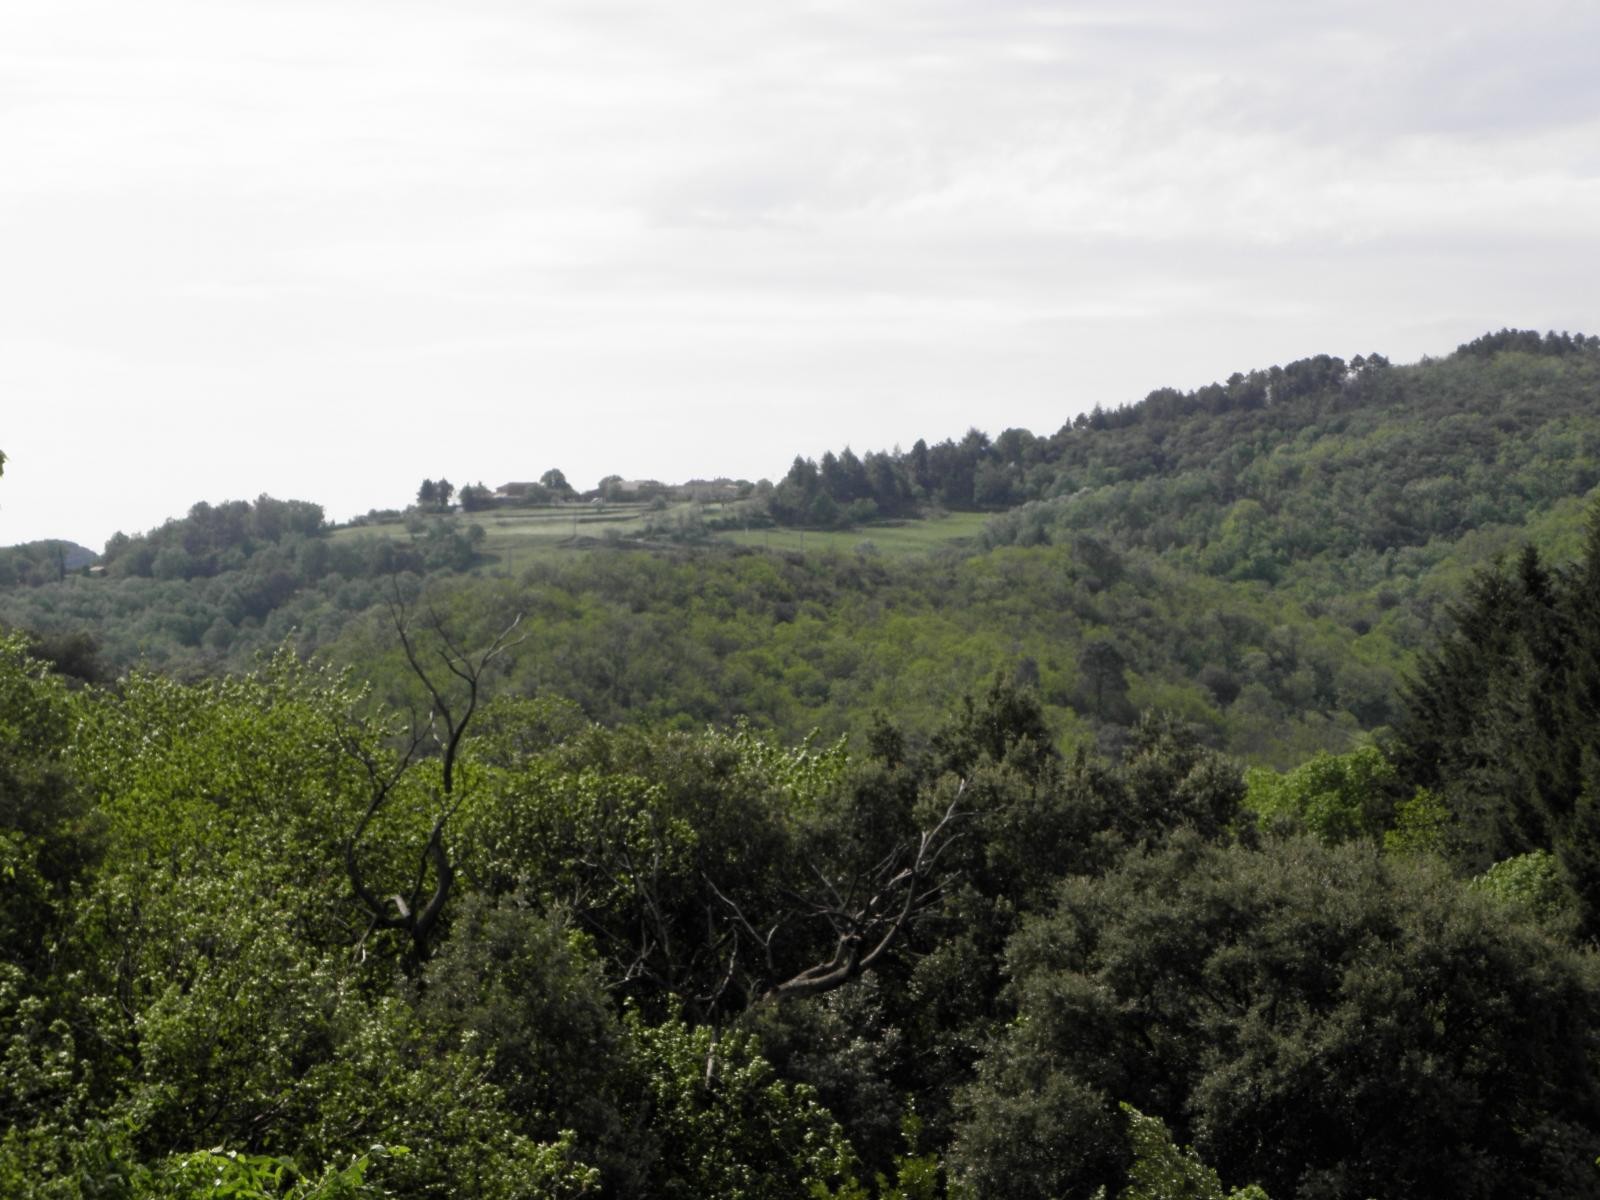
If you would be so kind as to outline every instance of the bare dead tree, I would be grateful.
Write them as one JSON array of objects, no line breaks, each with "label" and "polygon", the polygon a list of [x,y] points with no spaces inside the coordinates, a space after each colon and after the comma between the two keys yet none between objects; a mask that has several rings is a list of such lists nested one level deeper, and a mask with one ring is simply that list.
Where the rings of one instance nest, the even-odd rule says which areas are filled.
[{"label": "bare dead tree", "polygon": [[[370,922],[361,944],[377,929],[399,929],[409,934],[417,959],[425,961],[431,953],[431,938],[453,887],[456,871],[444,844],[445,829],[465,798],[465,788],[458,786],[458,755],[467,727],[480,703],[485,673],[494,660],[524,639],[512,637],[521,619],[520,613],[482,651],[469,651],[449,630],[437,611],[428,608],[421,635],[433,644],[424,647],[411,625],[411,616],[397,586],[388,611],[408,664],[432,701],[426,720],[412,719],[407,744],[397,758],[386,764],[352,737],[346,745],[368,774],[370,797],[366,808],[344,843],[345,867],[354,891]],[[420,748],[431,740],[441,755],[440,783],[432,795],[435,817],[406,890],[383,897],[373,888],[357,857],[359,843],[416,760]]]},{"label": "bare dead tree", "polygon": [[[682,896],[669,901],[668,865],[663,861],[664,844],[631,845],[627,838],[598,837],[582,848],[576,860],[583,867],[585,878],[565,901],[584,928],[614,955],[620,969],[613,983],[624,988],[637,984],[682,998],[691,1014],[706,1015],[716,1010],[733,978],[730,970],[724,970],[723,953],[730,947],[737,952],[736,934],[729,928],[724,904],[709,895],[688,903],[701,910],[697,918],[689,918]],[[592,903],[595,892],[620,891],[630,898],[621,911],[605,913],[605,905]],[[704,922],[702,932],[693,922]]]},{"label": "bare dead tree", "polygon": [[[955,826],[965,785],[963,781],[937,823],[897,845],[873,866],[835,880],[814,864],[810,867],[819,887],[809,895],[790,892],[791,908],[765,929],[758,929],[738,906],[709,879],[705,881],[730,916],[739,942],[751,944],[761,955],[768,984],[758,992],[762,1001],[816,995],[841,987],[878,963],[918,920],[929,914],[957,876],[940,868],[940,859],[957,838]],[[831,957],[783,977],[775,962],[774,945],[781,928],[794,918],[828,923],[836,939]],[[736,943],[729,954],[726,984],[732,977],[739,948]]]},{"label": "bare dead tree", "polygon": [[[716,1023],[718,1016],[764,1001],[815,995],[838,988],[891,956],[915,926],[932,915],[959,874],[947,865],[947,851],[957,841],[965,787],[960,785],[936,822],[897,840],[880,858],[842,869],[834,855],[823,852],[810,861],[793,861],[788,885],[752,883],[737,888],[711,869],[701,868],[692,881],[674,878],[662,843],[595,834],[571,859],[583,869],[563,901],[615,965],[614,986],[676,996],[694,1021]],[[818,925],[827,930],[831,948],[826,957],[797,969],[818,944]]]}]

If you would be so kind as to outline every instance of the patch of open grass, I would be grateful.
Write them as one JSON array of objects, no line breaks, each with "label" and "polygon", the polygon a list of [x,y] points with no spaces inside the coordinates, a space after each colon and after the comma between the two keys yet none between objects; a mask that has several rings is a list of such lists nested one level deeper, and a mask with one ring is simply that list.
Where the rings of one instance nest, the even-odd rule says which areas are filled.
[{"label": "patch of open grass", "polygon": [[[659,510],[643,504],[616,503],[603,505],[564,505],[535,508],[507,508],[445,514],[442,519],[464,528],[476,524],[485,531],[481,552],[492,563],[508,566],[613,539],[661,538],[659,531],[673,528],[676,518],[689,517],[696,507],[686,503]],[[981,531],[988,513],[955,513],[922,520],[876,522],[846,530],[822,531],[782,527],[719,531],[711,536],[714,541],[776,552],[878,553],[891,556],[905,556],[973,540]],[[406,520],[340,528],[331,535],[339,540],[371,535],[401,539],[411,536]],[[420,517],[423,526],[442,518],[438,514]]]},{"label": "patch of open grass", "polygon": [[876,522],[841,531],[824,531],[777,528],[719,532],[717,540],[776,551],[800,551],[875,552],[893,556],[905,556],[977,538],[990,514],[980,513],[956,513],[923,520]]}]

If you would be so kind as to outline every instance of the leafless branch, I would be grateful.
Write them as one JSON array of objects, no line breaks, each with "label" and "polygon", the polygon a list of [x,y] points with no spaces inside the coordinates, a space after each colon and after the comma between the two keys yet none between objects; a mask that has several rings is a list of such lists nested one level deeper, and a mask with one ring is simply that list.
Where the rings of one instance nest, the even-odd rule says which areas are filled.
[{"label": "leafless branch", "polygon": [[[764,999],[814,995],[842,986],[879,962],[918,917],[929,910],[953,880],[937,874],[938,862],[954,838],[954,825],[965,788],[964,780],[941,817],[932,827],[919,833],[914,850],[908,845],[898,846],[872,869],[852,878],[844,894],[819,871],[829,902],[814,904],[814,914],[827,920],[837,935],[833,953],[826,962],[816,963],[767,988]],[[754,936],[746,921],[743,927]]]},{"label": "leafless branch", "polygon": [[[443,911],[454,883],[455,869],[443,842],[446,826],[465,798],[466,788],[457,786],[457,758],[467,727],[480,702],[484,674],[495,659],[524,639],[511,637],[521,621],[520,613],[480,653],[468,653],[451,634],[436,610],[429,608],[426,630],[447,673],[464,685],[464,694],[453,700],[448,682],[436,679],[424,663],[397,580],[388,610],[407,663],[433,702],[428,722],[420,726],[413,718],[409,743],[393,765],[384,766],[354,735],[347,739],[347,749],[366,769],[371,798],[344,845],[345,868],[356,896],[371,920],[360,946],[375,928],[404,929],[410,936],[418,958],[428,958],[432,933]],[[409,891],[380,899],[360,867],[356,847],[413,763],[423,739],[430,738],[441,748],[441,782],[433,797],[436,814],[428,837],[419,853]]]}]

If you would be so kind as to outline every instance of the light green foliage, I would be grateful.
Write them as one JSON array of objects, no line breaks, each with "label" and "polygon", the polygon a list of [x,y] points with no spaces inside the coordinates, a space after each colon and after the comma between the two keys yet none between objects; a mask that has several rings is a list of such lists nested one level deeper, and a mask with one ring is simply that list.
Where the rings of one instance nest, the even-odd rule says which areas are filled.
[{"label": "light green foliage", "polygon": [[1578,914],[1576,901],[1562,877],[1559,859],[1547,851],[1537,850],[1501,861],[1473,880],[1473,886],[1500,902],[1524,911],[1557,936],[1572,937],[1577,932]]},{"label": "light green foliage", "polygon": [[[339,1165],[334,1162],[314,1172],[304,1172],[292,1158],[218,1149],[174,1156],[153,1168],[134,1168],[129,1174],[127,1200],[374,1200],[397,1194],[388,1184],[401,1184],[401,1194],[415,1194],[407,1186],[406,1173],[411,1152],[406,1146],[379,1144]],[[569,1165],[564,1142],[519,1160],[502,1175],[489,1181],[473,1170],[429,1188],[423,1194],[515,1197],[519,1200],[567,1200],[591,1194],[595,1180],[593,1172]]]},{"label": "light green foliage", "polygon": [[1397,855],[1442,853],[1452,818],[1448,807],[1436,793],[1426,788],[1419,788],[1396,807],[1394,826],[1383,834],[1383,841],[1386,852]]},{"label": "light green foliage", "polygon": [[344,1166],[330,1165],[314,1175],[305,1175],[292,1160],[217,1149],[178,1156],[154,1172],[152,1178],[135,1187],[135,1196],[166,1200],[362,1200],[384,1196],[389,1193],[367,1175],[374,1165],[409,1153],[406,1147],[376,1145]]},{"label": "light green foliage", "polygon": [[1378,747],[1367,746],[1339,756],[1320,752],[1298,767],[1283,774],[1260,768],[1248,772],[1245,805],[1256,812],[1264,825],[1286,818],[1330,844],[1356,839],[1381,839],[1391,821],[1391,788],[1394,778],[1393,768]]},{"label": "light green foliage", "polygon": [[938,1200],[946,1194],[943,1185],[943,1170],[938,1155],[931,1153],[920,1155],[901,1155],[896,1160],[893,1181],[880,1174],[877,1178],[879,1200]]},{"label": "light green foliage", "polygon": [[348,950],[319,952],[297,937],[270,895],[254,895],[214,876],[172,886],[159,878],[143,894],[138,911],[150,924],[125,929],[122,958],[133,970],[125,986],[136,1011],[126,1038],[138,1057],[121,1110],[134,1133],[135,1149],[212,1141],[257,1147],[304,1161],[328,1161],[358,1135],[415,1146],[417,1150],[387,1176],[416,1193],[454,1179],[471,1182],[471,1195],[513,1198],[578,1192],[594,1170],[571,1160],[568,1146],[526,1135],[478,1056],[469,1049],[434,1048],[411,1007],[394,998],[371,1000]]},{"label": "light green foliage", "polygon": [[921,520],[869,523],[844,530],[801,530],[789,527],[780,527],[745,530],[729,527],[717,532],[717,540],[771,551],[819,553],[856,553],[864,537],[869,538],[875,552],[893,558],[919,556],[975,539],[982,533],[989,518],[987,513],[971,512],[933,515]]},{"label": "light green foliage", "polygon": [[[96,697],[75,731],[71,762],[98,800],[108,831],[103,867],[77,910],[75,937],[89,954],[88,965],[139,1019],[168,992],[202,1031],[210,1018],[200,998],[212,989],[230,1001],[217,1015],[220,1027],[235,1019],[241,1032],[259,1019],[234,1005],[269,1005],[290,995],[319,1012],[332,957],[345,952],[360,934],[339,850],[365,800],[365,774],[345,749],[345,739],[372,740],[349,716],[358,695],[340,676],[304,667],[285,652],[254,675],[192,686],[145,674],[127,679],[119,693]],[[277,987],[250,987],[249,980],[269,971]],[[188,1020],[161,1000],[163,1020]],[[284,1013],[286,1029],[295,1030],[300,1018]]]},{"label": "light green foliage", "polygon": [[388,1168],[386,1179],[397,1194],[424,1196],[469,1195],[494,1200],[547,1200],[587,1194],[599,1183],[599,1171],[586,1162],[571,1133],[548,1139],[529,1135],[505,1103],[504,1091],[488,1077],[488,1067],[470,1045],[456,1051],[439,1051],[411,1007],[395,996],[350,1007],[339,1023],[337,1044],[307,1072],[303,1090],[316,1101],[315,1118],[303,1134],[307,1157],[325,1161],[359,1132],[412,1147],[412,1155]]},{"label": "light green foliage", "polygon": [[846,1180],[852,1169],[854,1156],[843,1133],[808,1087],[779,1080],[750,1035],[733,1030],[720,1033],[708,1027],[691,1028],[676,1018],[651,1027],[632,1010],[623,1017],[637,1070],[648,1088],[653,1112],[651,1125],[661,1150],[652,1170],[650,1194],[665,1200],[693,1200],[713,1196],[730,1200],[765,1200],[803,1196]]},{"label": "light green foliage", "polygon": [[1143,1114],[1131,1105],[1125,1103],[1120,1106],[1126,1118],[1134,1158],[1128,1172],[1129,1184],[1118,1195],[1118,1200],[1268,1200],[1267,1194],[1256,1184],[1230,1191],[1224,1189],[1215,1171],[1201,1162],[1191,1147],[1177,1148],[1165,1124],[1159,1118]]},{"label": "light green foliage", "polygon": [[536,760],[513,772],[484,773],[481,785],[463,808],[460,821],[467,871],[496,894],[532,887],[546,904],[569,902],[581,894],[585,903],[601,910],[624,904],[635,894],[638,881],[630,872],[610,869],[615,863],[647,863],[657,876],[675,876],[687,870],[700,835],[691,823],[667,810],[662,787],[632,774],[608,773],[588,766],[573,772],[551,760]]},{"label": "light green foliage", "polygon": [[355,1005],[337,959],[311,952],[292,937],[268,897],[241,894],[231,881],[187,879],[171,890],[158,881],[144,896],[140,911],[151,917],[151,928],[128,925],[124,947],[142,969],[132,988],[137,1007],[132,1030],[140,1060],[130,1107],[142,1132],[156,1144],[191,1145],[211,1140],[282,1147],[318,1100],[306,1083],[307,1070],[339,1041],[338,1027]]},{"label": "light green foliage", "polygon": [[471,724],[467,746],[472,762],[510,770],[532,761],[540,754],[582,734],[590,724],[580,707],[571,701],[552,696],[528,697],[500,695],[483,705]]},{"label": "light green foliage", "polygon": [[[1350,732],[1334,719],[1347,698],[1370,725],[1395,662],[1392,648],[1368,662],[1352,651],[1350,628],[1333,622],[1290,655],[1249,656],[1268,632],[1296,619],[1281,600],[1173,569],[1145,553],[1130,555],[1115,584],[1108,584],[1068,547],[1002,548],[955,558],[740,554],[688,562],[608,549],[531,565],[521,579],[484,575],[432,582],[429,593],[462,629],[495,630],[526,607],[530,650],[509,663],[497,690],[570,696],[595,720],[699,727],[708,721],[732,724],[741,713],[789,743],[820,727],[827,738],[861,730],[874,707],[926,729],[949,701],[1000,666],[1027,665],[1057,726],[1134,716],[1115,688],[1089,686],[1080,661],[1086,643],[1109,635],[1122,653],[1139,702],[1174,707],[1268,761],[1295,761],[1314,748],[1346,746]],[[381,604],[385,592],[370,580],[335,574],[286,594],[280,606],[261,618],[215,608],[219,580],[164,583],[151,579],[73,580],[51,615],[24,616],[22,609],[45,600],[41,589],[0,589],[0,614],[53,627],[94,627],[110,662],[127,664],[143,653],[164,669],[214,670],[220,660],[244,668],[257,648],[292,637],[297,649],[326,648],[341,661],[356,663],[384,701],[402,705],[414,684],[395,651]],[[1219,663],[1241,684],[1259,684],[1255,701],[1242,707],[1214,703],[1193,682],[1202,669]]]},{"label": "light green foliage", "polygon": [[[510,673],[509,690],[569,695],[600,721],[731,722],[739,712],[793,740],[816,726],[829,736],[860,731],[874,707],[928,729],[945,702],[1000,665],[1030,664],[1055,727],[1129,722],[1134,710],[1099,712],[1077,669],[1083,646],[1105,627],[1126,656],[1134,707],[1169,706],[1207,727],[1217,744],[1253,762],[1287,766],[1393,721],[1392,684],[1408,656],[1427,643],[1462,575],[1521,537],[1558,547],[1582,524],[1572,502],[1600,481],[1600,427],[1593,402],[1600,357],[1590,343],[1576,352],[1510,350],[1400,367],[1319,356],[1183,394],[1166,388],[1138,404],[1041,438],[1020,431],[865,461],[835,474],[846,513],[870,491],[881,511],[909,515],[942,495],[953,505],[1028,502],[996,517],[978,546],[952,543],[984,518],[972,512],[872,529],[878,557],[850,553],[861,533],[809,531],[800,557],[797,531],[754,529],[736,536],[774,553],[557,552],[622,515],[637,535],[642,510],[494,510],[481,543],[461,521],[420,524],[415,535],[377,525],[325,535],[316,508],[273,501],[196,506],[187,517],[145,537],[112,539],[112,577],[0,589],[0,618],[57,634],[92,627],[119,668],[142,660],[188,673],[248,665],[252,654],[292,636],[300,651],[323,648],[383,678],[388,624],[370,617],[391,575],[455,577],[477,611],[538,599],[525,627],[542,648]],[[896,555],[897,545],[925,539],[931,553]],[[1195,685],[1205,671],[1215,687],[1213,705]],[[887,508],[886,474],[904,484]]]},{"label": "light green foliage", "polygon": [[[294,858],[309,851],[323,856],[347,829],[346,820],[363,792],[362,768],[346,750],[346,737],[372,744],[373,736],[351,720],[362,694],[342,673],[303,664],[285,647],[252,674],[189,686],[154,674],[137,674],[125,680],[118,696],[101,698],[74,737],[73,765],[100,800],[101,811],[111,818],[115,852],[135,858],[172,855],[204,845],[210,853]],[[239,835],[245,831],[272,844],[239,846]]]},{"label": "light green foliage", "polygon": [[[1259,761],[1294,762],[1317,748],[1343,749],[1352,730],[1338,718],[1348,708],[1362,727],[1381,719],[1398,649],[1358,654],[1349,625],[1328,620],[1291,653],[1269,640],[1277,628],[1303,626],[1306,620],[1281,596],[1240,589],[1180,570],[1146,552],[1130,553],[1116,582],[1109,585],[1069,548],[1044,546],[940,558],[744,554],[681,560],[609,549],[532,565],[517,580],[489,574],[430,581],[430,594],[459,629],[494,632],[524,608],[530,649],[511,659],[492,687],[508,693],[568,695],[594,720],[697,728],[709,721],[732,725],[741,713],[788,744],[821,727],[827,739],[862,731],[875,708],[922,729],[931,728],[950,700],[1003,666],[1034,676],[1055,727],[1133,719],[1111,675],[1092,687],[1081,662],[1084,646],[1109,636],[1119,650],[1137,703],[1173,707]],[[0,614],[54,628],[93,627],[108,661],[126,665],[145,653],[159,668],[195,671],[248,667],[253,651],[291,637],[300,652],[319,647],[359,668],[387,704],[404,705],[415,685],[393,647],[380,585],[335,574],[290,593],[262,619],[215,609],[218,580],[164,583],[150,579],[70,580],[51,615],[22,613],[49,589],[0,589]],[[1250,702],[1222,703],[1194,683],[1207,666],[1252,689]]]},{"label": "light green foliage", "polygon": [[813,729],[797,747],[786,747],[771,737],[755,732],[747,719],[741,718],[729,734],[708,729],[706,737],[725,742],[739,760],[735,776],[742,785],[759,787],[770,792],[783,811],[795,816],[804,816],[814,811],[823,798],[836,790],[845,777],[850,761],[846,737],[841,737],[819,748],[820,732]]},{"label": "light green foliage", "polygon": [[1273,544],[1274,534],[1273,523],[1258,500],[1247,498],[1233,504],[1221,522],[1219,540],[1206,551],[1201,564],[1211,573],[1239,580],[1262,580],[1273,583],[1287,566],[1287,556]]},{"label": "light green foliage", "polygon": [[936,1152],[918,1153],[918,1145],[922,1138],[922,1123],[909,1109],[900,1124],[906,1152],[893,1156],[893,1179],[882,1172],[877,1173],[872,1188],[853,1177],[847,1179],[837,1190],[829,1191],[821,1187],[813,1188],[813,1195],[819,1200],[942,1200],[947,1194],[942,1163]]},{"label": "light green foliage", "polygon": [[91,995],[60,942],[72,923],[74,900],[93,872],[102,850],[101,826],[73,776],[68,757],[82,702],[29,655],[23,638],[7,634],[0,637],[0,924],[0,1131],[0,1195],[24,1195],[38,1178],[53,1185],[81,1170],[92,1176],[98,1167],[80,1134],[93,1115],[94,1080],[81,1049],[97,1042],[97,1026],[112,1007],[108,1000]]},{"label": "light green foliage", "polygon": [[141,1181],[150,1179],[149,1169],[138,1162],[130,1151],[127,1131],[119,1123],[90,1118],[74,1123],[44,1117],[25,1127],[13,1126],[0,1135],[0,1194],[12,1200],[121,1200],[132,1195]]},{"label": "light green foliage", "polygon": [[[96,871],[76,896],[57,957],[77,970],[43,992],[18,971],[0,986],[0,1045],[8,1070],[0,1102],[16,1122],[0,1150],[0,1180],[42,1178],[64,1196],[88,1193],[96,1173],[129,1179],[172,1146],[220,1145],[295,1162],[342,1162],[353,1141],[413,1145],[415,1153],[385,1165],[384,1182],[409,1195],[469,1194],[508,1200],[582,1194],[599,1178],[545,1113],[513,1114],[483,1059],[467,1045],[439,1045],[392,989],[397,947],[363,934],[339,848],[367,797],[365,773],[347,750],[352,741],[378,754],[377,734],[351,716],[359,696],[340,676],[302,666],[285,653],[252,676],[190,686],[146,674],[82,703],[65,760],[99,798],[106,842]],[[107,1134],[79,1140],[69,1133],[95,1120]],[[333,1172],[324,1178],[330,1196],[355,1177]],[[23,695],[6,710],[29,716]],[[253,1171],[269,1159],[237,1159]]]},{"label": "light green foliage", "polygon": [[932,1152],[918,1153],[918,1147],[922,1132],[922,1122],[909,1109],[902,1121],[902,1133],[906,1146],[906,1152],[895,1157],[895,1176],[892,1182],[880,1174],[877,1178],[879,1200],[939,1200],[945,1193],[943,1185],[943,1167],[938,1155]]},{"label": "light green foliage", "polygon": [[[93,1088],[78,1045],[83,1032],[93,1037],[93,1016],[105,1016],[102,1005],[66,1005],[47,993],[17,965],[0,962],[0,1128],[0,1195],[22,1197],[41,1195],[77,1196],[76,1184],[83,1179],[95,1179],[112,1167],[102,1139],[86,1136],[93,1122]],[[68,988],[83,986],[81,977],[64,980]]]},{"label": "light green foliage", "polygon": [[66,730],[66,694],[60,682],[47,676],[44,664],[30,655],[26,637],[15,633],[0,634],[0,733],[9,755],[15,756],[23,747],[58,744]]}]

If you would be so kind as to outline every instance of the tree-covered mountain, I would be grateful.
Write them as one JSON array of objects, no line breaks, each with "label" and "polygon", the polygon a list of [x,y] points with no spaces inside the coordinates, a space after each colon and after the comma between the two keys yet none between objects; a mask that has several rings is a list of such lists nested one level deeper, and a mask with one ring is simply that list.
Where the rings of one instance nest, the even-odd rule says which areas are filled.
[{"label": "tree-covered mountain", "polygon": [[96,562],[99,556],[93,551],[70,541],[58,540],[44,540],[17,545],[0,551],[0,587],[33,586],[63,581],[68,573],[79,572]]},{"label": "tree-covered mountain", "polygon": [[[742,714],[786,737],[864,730],[874,709],[928,718],[997,668],[1037,685],[1054,729],[1067,742],[1089,738],[1113,749],[1138,710],[1166,708],[1201,726],[1211,743],[1280,767],[1390,721],[1398,672],[1445,625],[1444,599],[1479,566],[1525,542],[1568,554],[1578,545],[1587,497],[1600,477],[1600,350],[1593,339],[1502,332],[1414,366],[1320,357],[1086,416],[1043,438],[1015,430],[860,460],[844,451],[745,501],[667,511],[655,534],[530,556],[511,573],[493,514],[414,513],[405,524],[329,532],[316,505],[272,500],[204,505],[148,534],[111,540],[101,578],[72,577],[0,590],[0,620],[58,638],[90,631],[110,672],[140,661],[191,677],[244,666],[289,639],[299,651],[370,663],[396,679],[383,610],[397,577],[430,579],[441,604],[485,628],[522,611],[537,636],[495,684],[519,693],[556,692],[599,720],[729,721]],[[978,541],[909,555],[872,553],[870,524],[857,551],[767,554],[723,542],[716,526],[746,531],[820,495],[848,508],[862,479],[892,480],[899,511],[1006,497]],[[962,498],[955,480],[999,474],[1010,483]]]},{"label": "tree-covered mountain", "polygon": [[1572,463],[1573,453],[1594,457],[1594,429],[1583,400],[1592,394],[1600,364],[1600,339],[1502,330],[1462,346],[1449,358],[1396,369],[1379,354],[1346,360],[1326,355],[1245,373],[1195,390],[1158,389],[1138,403],[1082,415],[1047,437],[1011,428],[992,438],[978,430],[931,446],[920,440],[907,453],[855,455],[849,448],[815,462],[800,458],[762,504],[784,523],[824,525],[908,513],[930,503],[958,509],[1019,510],[993,533],[996,539],[1030,544],[1093,527],[1123,543],[1164,550],[1184,544],[1200,550],[1217,541],[1234,504],[1254,500],[1272,520],[1276,538],[1263,546],[1220,548],[1200,566],[1237,577],[1266,577],[1319,550],[1391,549],[1459,535],[1484,523],[1517,521],[1550,499],[1587,491],[1600,477]]},{"label": "tree-covered mountain", "polygon": [[[1505,332],[1414,367],[1320,359],[1094,416],[1024,450],[1026,499],[970,541],[908,552],[758,549],[739,509],[685,510],[626,539],[573,542],[510,568],[497,526],[418,511],[395,530],[328,530],[316,505],[270,500],[209,506],[108,548],[104,571],[8,585],[0,656],[0,1194],[27,1199],[766,1197],[902,1200],[1596,1196],[1600,1154],[1600,506],[1594,499],[1597,346],[1589,340]],[[974,482],[994,448],[1024,442],[970,436]],[[908,505],[953,501],[908,476]],[[743,545],[706,532],[731,517]],[[871,460],[892,474],[918,453]]]}]

